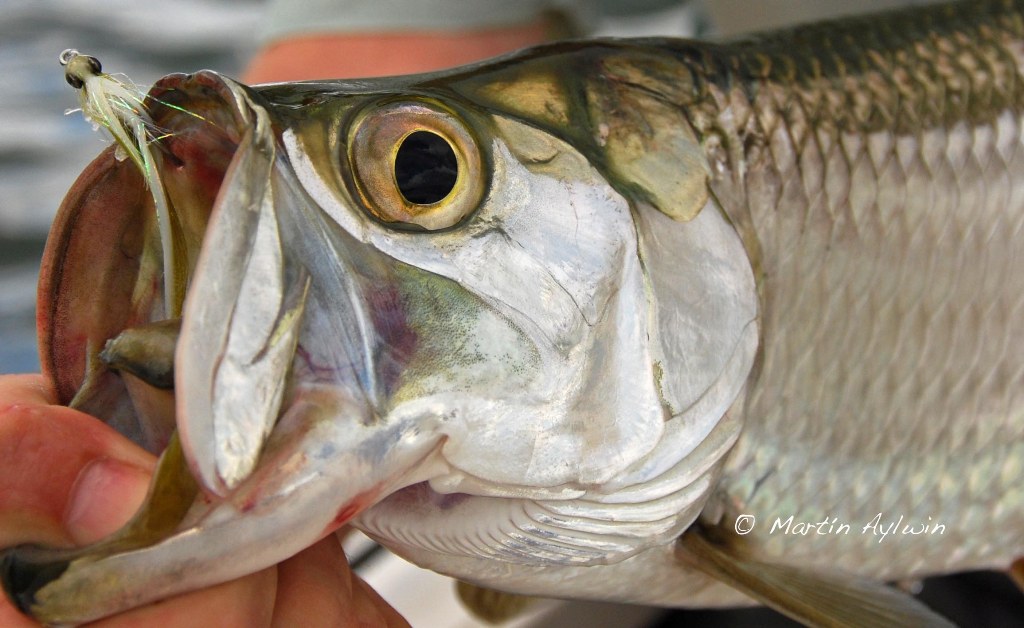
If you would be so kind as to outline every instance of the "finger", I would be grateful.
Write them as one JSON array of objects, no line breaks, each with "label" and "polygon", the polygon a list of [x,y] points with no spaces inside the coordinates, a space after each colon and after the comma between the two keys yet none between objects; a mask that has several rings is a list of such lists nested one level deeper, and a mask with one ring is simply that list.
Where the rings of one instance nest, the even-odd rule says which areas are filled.
[{"label": "finger", "polygon": [[[361,601],[362,607],[373,609],[374,615],[378,618],[376,623],[363,624],[368,625],[386,626],[390,628],[407,628],[411,625],[387,602],[371,587],[363,580],[355,575],[354,584],[360,591],[353,594]],[[360,617],[365,616],[361,612]]]},{"label": "finger", "polygon": [[41,624],[23,615],[15,609],[6,596],[0,593],[0,626],[7,628],[41,628]]},{"label": "finger", "polygon": [[350,599],[352,587],[344,556],[339,543],[330,536],[278,565],[277,597],[272,625],[276,627],[303,625],[312,628],[352,624]]},{"label": "finger", "polygon": [[298,625],[317,627],[360,625],[371,626],[409,626],[406,622],[381,598],[352,573],[338,539],[331,535],[279,565],[277,596],[273,624],[276,628]]},{"label": "finger", "polygon": [[46,378],[40,374],[18,374],[0,376],[0,412],[13,404],[50,405],[55,403],[55,393]]},{"label": "finger", "polygon": [[151,472],[107,458],[102,458],[89,463],[80,473],[73,486],[64,517],[64,527],[73,542],[78,545],[84,545],[100,540],[121,528],[140,507],[148,491]]},{"label": "finger", "polygon": [[47,389],[38,377],[28,376],[0,376],[0,548],[27,542],[67,544],[74,540],[62,527],[68,511],[73,488],[82,472],[93,462],[106,459],[150,473],[154,464],[153,457],[95,418],[68,408],[50,405]]},{"label": "finger", "polygon": [[[158,626],[162,628],[193,628],[197,626],[216,626],[220,628],[257,628],[270,625],[273,614],[277,577],[275,568],[269,568],[242,578],[138,608],[119,615],[90,624],[90,628],[135,628],[139,626]],[[307,625],[301,622],[294,625]]]}]

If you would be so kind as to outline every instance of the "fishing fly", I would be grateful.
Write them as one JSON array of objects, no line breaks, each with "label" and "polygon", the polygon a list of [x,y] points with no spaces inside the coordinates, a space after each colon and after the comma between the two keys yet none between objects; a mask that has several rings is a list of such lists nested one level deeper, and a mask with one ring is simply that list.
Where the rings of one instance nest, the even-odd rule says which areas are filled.
[{"label": "fishing fly", "polygon": [[145,108],[147,95],[128,79],[105,73],[97,57],[81,54],[75,49],[66,49],[59,56],[59,61],[64,68],[66,81],[78,91],[82,112],[86,119],[107,129],[119,147],[120,157],[131,158],[143,175],[154,202],[161,244],[164,273],[164,303],[166,318],[177,318],[181,313],[183,291],[179,285],[174,262],[175,257],[172,209],[159,174],[161,155],[151,149],[150,145],[167,136],[155,123]]}]

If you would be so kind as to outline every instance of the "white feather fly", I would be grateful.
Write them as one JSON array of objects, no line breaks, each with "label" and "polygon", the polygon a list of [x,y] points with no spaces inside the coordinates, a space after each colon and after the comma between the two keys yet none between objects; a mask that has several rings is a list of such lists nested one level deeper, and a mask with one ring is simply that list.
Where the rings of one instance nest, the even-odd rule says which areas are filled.
[{"label": "white feather fly", "polygon": [[159,174],[160,154],[151,150],[151,144],[167,136],[154,122],[146,109],[147,95],[127,78],[103,73],[101,65],[96,58],[68,48],[58,56],[69,84],[78,89],[82,113],[90,121],[107,129],[117,143],[120,158],[129,157],[138,166],[146,181],[154,202],[162,250],[164,273],[164,309],[166,318],[177,318],[181,313],[183,291],[178,291],[174,260],[175,256],[171,207]]}]

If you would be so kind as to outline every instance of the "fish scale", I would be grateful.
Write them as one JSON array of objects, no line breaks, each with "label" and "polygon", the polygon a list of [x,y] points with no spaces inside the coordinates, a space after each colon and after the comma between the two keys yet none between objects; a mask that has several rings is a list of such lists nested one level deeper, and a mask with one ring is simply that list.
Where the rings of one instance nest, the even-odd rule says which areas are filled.
[{"label": "fish scale", "polygon": [[[762,298],[762,364],[748,391],[744,432],[730,458],[721,487],[739,512],[756,513],[761,524],[745,539],[765,558],[796,564],[812,559],[878,578],[899,578],[1007,562],[1024,551],[1020,530],[1024,490],[1018,470],[1024,453],[1024,286],[1019,249],[1024,206],[1018,181],[1024,180],[1019,69],[1021,22],[1016,14],[991,17],[980,10],[940,26],[936,17],[961,9],[940,8],[922,28],[898,29],[899,19],[874,23],[881,49],[862,42],[831,57],[832,72],[799,61],[800,48],[820,50],[841,26],[802,30],[792,41],[793,56],[765,56],[765,41],[750,55],[740,43],[727,64],[749,70],[731,85],[709,79],[698,110],[716,112],[695,125],[707,146],[723,141],[728,151],[709,151],[715,176],[711,185],[724,210],[742,230],[759,269]],[[878,537],[860,530],[877,514],[915,524],[931,521],[946,525],[945,538],[906,535],[877,552]],[[849,535],[817,537],[770,534],[770,522],[789,517],[813,523],[830,516],[853,527]],[[847,104],[847,109],[830,110],[821,103]],[[768,49],[785,49],[783,37]],[[882,121],[897,131],[879,130]]]}]

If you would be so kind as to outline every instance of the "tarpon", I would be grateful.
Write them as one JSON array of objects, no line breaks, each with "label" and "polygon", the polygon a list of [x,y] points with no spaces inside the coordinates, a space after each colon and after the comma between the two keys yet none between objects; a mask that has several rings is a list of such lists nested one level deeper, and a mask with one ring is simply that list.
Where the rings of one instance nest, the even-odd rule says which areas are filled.
[{"label": "tarpon", "polygon": [[[408,560],[470,583],[512,593],[678,606],[766,603],[806,623],[874,625],[943,623],[939,616],[886,583],[975,568],[1008,568],[1024,547],[1024,2],[987,0],[926,7],[803,27],[722,44],[672,40],[605,40],[550,44],[466,68],[410,77],[247,86],[213,72],[168,76],[152,87],[144,107],[161,136],[151,142],[153,173],[107,149],[70,190],[51,233],[40,287],[40,336],[44,369],[62,397],[164,455],[146,506],[119,535],[81,550],[14,547],[3,558],[3,585],[20,609],[48,623],[78,623],[264,569],[350,523]],[[167,192],[172,239],[160,241],[152,178]]]}]

